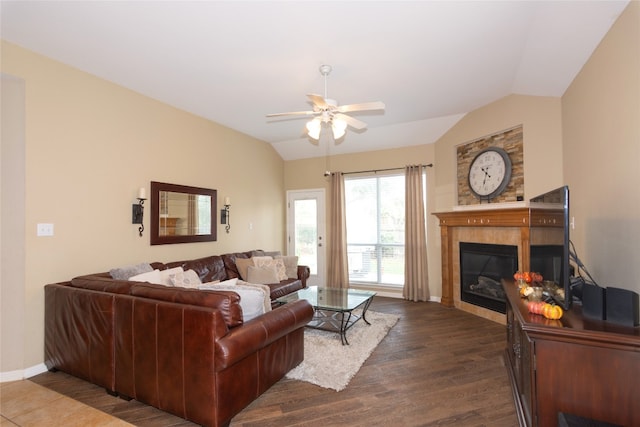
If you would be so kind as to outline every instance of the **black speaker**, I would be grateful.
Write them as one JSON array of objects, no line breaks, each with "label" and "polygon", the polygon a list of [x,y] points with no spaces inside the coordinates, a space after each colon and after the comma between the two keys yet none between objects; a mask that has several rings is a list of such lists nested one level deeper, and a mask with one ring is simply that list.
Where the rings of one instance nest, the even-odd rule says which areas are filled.
[{"label": "black speaker", "polygon": [[606,319],[605,310],[605,289],[596,285],[584,284],[582,287],[582,302],[583,306],[582,311],[584,316],[594,319],[601,320]]},{"label": "black speaker", "polygon": [[606,321],[626,326],[634,327],[640,325],[639,306],[639,294],[633,291],[619,288],[608,287],[606,290]]}]

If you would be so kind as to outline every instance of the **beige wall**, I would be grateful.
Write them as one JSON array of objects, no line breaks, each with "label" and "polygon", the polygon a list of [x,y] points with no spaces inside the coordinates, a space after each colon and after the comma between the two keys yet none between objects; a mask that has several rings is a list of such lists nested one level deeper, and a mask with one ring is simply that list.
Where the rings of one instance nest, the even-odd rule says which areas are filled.
[{"label": "beige wall", "polygon": [[10,336],[14,339],[8,346],[4,341],[0,342],[0,359],[2,363],[2,372],[18,371],[23,369],[22,358],[24,345],[25,301],[25,290],[24,286],[25,270],[24,224],[25,212],[25,162],[24,131],[25,125],[24,108],[24,81],[1,74],[0,78],[2,103],[1,107],[0,168],[0,286],[0,337]]},{"label": "beige wall", "polygon": [[640,30],[640,2],[632,1],[622,14],[568,89],[562,99],[564,155],[564,178],[570,188],[570,207],[576,226],[571,235],[579,256],[600,285],[626,288],[640,292],[640,283],[637,270],[640,264]]},{"label": "beige wall", "polygon": [[[196,116],[189,114],[11,44],[2,42],[2,72],[23,82],[25,89],[26,210],[24,231],[19,238],[2,239],[3,248],[24,245],[26,252],[23,284],[1,282],[3,294],[9,289],[22,295],[24,307],[24,334],[17,328],[1,335],[2,348],[19,346],[12,358],[18,365],[1,360],[0,373],[36,366],[43,362],[43,286],[48,283],[66,280],[83,273],[105,271],[112,267],[146,261],[171,261],[227,252],[255,249],[283,249],[284,193],[283,161],[270,145]],[[230,235],[218,224],[218,242],[156,246],[150,246],[148,232],[141,239],[138,235],[138,225],[131,225],[131,206],[141,186],[150,191],[149,184],[151,180],[218,189],[219,201],[228,196],[232,198]],[[36,237],[36,223],[54,223],[54,237]],[[148,208],[143,222],[149,227]]]}]

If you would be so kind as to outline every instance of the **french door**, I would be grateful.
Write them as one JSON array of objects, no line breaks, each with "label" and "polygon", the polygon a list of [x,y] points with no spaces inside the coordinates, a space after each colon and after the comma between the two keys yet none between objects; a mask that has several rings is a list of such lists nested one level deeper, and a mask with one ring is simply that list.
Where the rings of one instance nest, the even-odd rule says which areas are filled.
[{"label": "french door", "polygon": [[307,282],[307,286],[325,286],[326,259],[325,224],[325,189],[314,189],[312,190],[293,190],[287,192],[287,253],[298,256],[298,264],[309,266],[311,274]]}]

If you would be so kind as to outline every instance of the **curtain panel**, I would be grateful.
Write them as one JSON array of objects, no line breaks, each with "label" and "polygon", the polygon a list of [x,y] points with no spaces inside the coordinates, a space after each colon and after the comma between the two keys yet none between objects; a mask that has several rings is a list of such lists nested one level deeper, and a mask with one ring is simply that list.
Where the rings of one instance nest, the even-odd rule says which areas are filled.
[{"label": "curtain panel", "polygon": [[426,229],[422,165],[407,165],[405,169],[406,182],[405,189],[405,279],[402,298],[413,301],[429,301]]},{"label": "curtain panel", "polygon": [[341,172],[335,172],[331,174],[331,181],[329,223],[330,233],[328,243],[328,258],[327,287],[345,288],[349,288],[347,248],[346,221],[345,200],[344,177]]}]

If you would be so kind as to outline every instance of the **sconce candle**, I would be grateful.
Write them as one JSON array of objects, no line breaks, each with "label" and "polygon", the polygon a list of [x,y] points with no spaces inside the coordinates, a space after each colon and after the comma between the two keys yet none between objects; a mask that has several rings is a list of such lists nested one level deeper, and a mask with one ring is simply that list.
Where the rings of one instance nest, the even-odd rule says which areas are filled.
[{"label": "sconce candle", "polygon": [[221,224],[226,224],[225,231],[226,229],[226,233],[230,233],[230,197],[226,196],[224,200],[224,208],[220,211],[221,217]]},{"label": "sconce candle", "polygon": [[132,205],[132,224],[140,224],[139,231],[139,236],[141,237],[143,236],[144,226],[143,224],[144,202],[146,199],[146,191],[144,187],[141,187],[138,192],[137,200],[138,198],[138,204]]}]

